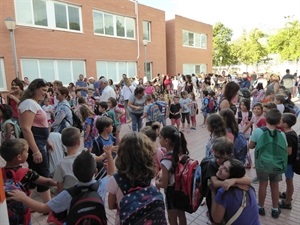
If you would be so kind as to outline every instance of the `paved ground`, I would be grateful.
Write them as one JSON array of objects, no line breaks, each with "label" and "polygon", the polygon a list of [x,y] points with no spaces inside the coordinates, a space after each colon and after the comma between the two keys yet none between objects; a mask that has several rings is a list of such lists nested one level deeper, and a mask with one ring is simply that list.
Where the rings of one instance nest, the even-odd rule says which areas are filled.
[{"label": "paved ground", "polygon": [[[262,225],[296,225],[300,223],[300,176],[295,174],[294,181],[295,189],[293,197],[293,210],[282,209],[282,213],[278,219],[273,219],[270,212],[271,210],[271,202],[270,189],[268,188],[266,201],[265,202],[266,216],[260,217]],[[205,146],[209,137],[209,135],[206,128],[202,128],[198,125],[203,122],[203,118],[201,114],[197,118],[197,130],[189,133],[185,133],[189,148],[191,157],[197,159],[201,161],[205,154]],[[206,205],[199,207],[198,211],[192,214],[187,213],[188,225],[201,225],[208,224],[208,220],[206,216]],[[43,225],[47,224],[46,220],[48,216],[44,216],[38,213],[33,213],[32,220],[32,225]],[[114,224],[114,220],[115,212],[107,209],[106,208],[106,212],[109,220],[109,224]],[[121,136],[126,133],[131,131],[130,130],[128,125],[123,125],[121,132]],[[255,177],[255,169],[250,169],[246,171],[251,178]],[[294,128],[299,135],[300,133],[300,122],[298,122]],[[285,191],[285,183],[283,180],[280,184],[280,191]],[[255,189],[257,194],[258,184],[253,184]]]}]

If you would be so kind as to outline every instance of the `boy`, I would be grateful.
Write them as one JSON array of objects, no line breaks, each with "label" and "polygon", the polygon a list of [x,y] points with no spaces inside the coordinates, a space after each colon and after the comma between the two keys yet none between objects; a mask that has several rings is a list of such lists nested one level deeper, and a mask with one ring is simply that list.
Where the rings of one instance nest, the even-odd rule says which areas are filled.
[{"label": "boy", "polygon": [[282,113],[284,112],[285,106],[284,107],[285,100],[285,96],[281,94],[276,94],[275,97],[274,101],[277,106],[277,109]]},{"label": "boy", "polygon": [[51,124],[54,122],[54,107],[55,106],[51,105],[50,104],[49,98],[46,97],[44,100],[44,106],[43,104],[42,109],[46,112],[47,116],[48,123]]},{"label": "boy", "polygon": [[145,123],[146,121],[145,125],[147,126],[151,126],[151,124],[155,121],[151,121],[149,118],[148,111],[149,107],[153,104],[154,99],[153,99],[151,94],[147,94],[145,97],[145,105],[143,113],[143,117],[141,118],[145,118]]},{"label": "boy", "polygon": [[[19,176],[23,176],[19,178],[21,184],[24,191],[19,191],[26,196],[30,196],[30,191],[29,186],[31,182],[41,185],[50,186],[56,186],[56,182],[50,178],[42,177],[36,172],[30,169],[22,168],[21,164],[26,162],[28,155],[28,149],[29,147],[27,141],[24,139],[18,138],[16,139],[11,139],[4,142],[3,143],[0,149],[1,156],[6,162],[6,166],[3,168],[1,170],[4,180],[9,179],[16,180],[12,178],[14,173]],[[8,197],[8,210],[13,212],[13,214],[18,214],[10,217],[10,224],[17,224],[14,220],[17,216],[20,224],[28,224],[24,222],[25,218],[29,223],[31,218],[30,212],[27,207],[25,214],[24,212],[20,215],[17,213],[19,209],[9,208],[15,206],[21,206],[16,204],[10,204],[10,200]]]},{"label": "boy", "polygon": [[[258,194],[259,214],[264,217],[265,213],[264,204],[266,196],[266,191],[268,184],[268,180],[270,180],[271,193],[272,199],[272,207],[271,214],[273,218],[278,218],[281,212],[278,207],[279,195],[279,183],[282,179],[282,174],[277,174],[269,173],[256,169],[256,173],[259,184]],[[281,119],[281,112],[277,109],[270,109],[266,114],[266,123],[267,123],[266,127],[273,133],[276,128],[276,126],[280,123]],[[264,132],[261,128],[255,128],[250,138],[249,148],[251,149],[255,147],[260,142],[260,138]],[[281,132],[277,132],[277,135],[281,135],[286,142],[285,134]],[[257,149],[254,150],[257,151]],[[287,147],[287,142],[286,145]]]},{"label": "boy", "polygon": [[205,90],[201,93],[203,93],[203,97],[201,109],[204,119],[203,121],[202,128],[204,128],[206,124],[207,115],[208,113],[207,114],[207,109],[209,102],[209,98],[208,94],[209,95],[208,91]]},{"label": "boy", "polygon": [[[101,198],[105,201],[105,196],[107,191],[106,184],[108,180],[108,176],[98,181],[93,178],[96,172],[96,164],[93,156],[87,151],[83,151],[75,158],[73,165],[73,172],[75,176],[79,182],[78,186],[81,187],[83,186],[88,187],[97,182],[99,182],[99,187],[97,192]],[[72,197],[68,191],[64,190],[51,200],[45,204],[37,201],[28,197],[22,191],[14,190],[9,193],[12,199],[22,202],[34,211],[42,213],[48,213],[51,211],[58,213],[62,212],[68,209],[71,205]],[[111,176],[114,172],[114,165],[110,147],[106,146],[104,149],[108,163],[108,175]]]},{"label": "boy", "polygon": [[262,103],[265,104],[263,103],[273,102],[274,97],[275,95],[274,90],[268,89],[266,91],[266,96],[263,100]]},{"label": "boy", "polygon": [[112,133],[115,138],[116,130],[116,125],[115,125],[118,120],[115,113],[113,111],[109,111],[108,108],[108,103],[103,101],[99,103],[98,107],[101,117],[106,117],[110,118],[113,122],[113,129],[111,133]]},{"label": "boy", "polygon": [[166,119],[168,118],[169,112],[169,106],[167,102],[165,101],[164,94],[162,93],[159,94],[159,98],[156,102],[161,110],[160,122],[161,122],[163,126],[166,126]]}]

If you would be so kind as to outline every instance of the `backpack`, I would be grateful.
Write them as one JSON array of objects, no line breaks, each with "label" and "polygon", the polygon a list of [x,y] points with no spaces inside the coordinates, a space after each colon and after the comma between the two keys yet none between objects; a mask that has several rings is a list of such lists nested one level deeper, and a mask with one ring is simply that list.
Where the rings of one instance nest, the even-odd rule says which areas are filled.
[{"label": "backpack", "polygon": [[4,122],[2,125],[3,128],[5,129],[7,123],[8,123],[14,126],[14,131],[12,132],[12,136],[16,138],[19,138],[21,133],[21,131],[20,127],[16,121],[9,119],[5,121]]},{"label": "backpack", "polygon": [[208,110],[207,107],[208,109],[209,99],[210,98],[205,97],[204,99],[203,97],[202,104],[201,111],[204,112]]},{"label": "backpack", "polygon": [[69,123],[74,127],[78,128],[80,131],[81,132],[83,131],[83,127],[81,119],[80,119],[74,111],[75,110],[72,110],[67,104],[66,106],[71,110],[72,114],[73,124],[72,124],[66,119],[68,123]]},{"label": "backpack", "polygon": [[291,113],[295,115],[296,115],[297,118],[300,113],[300,109],[295,105],[293,105],[289,103],[285,103],[284,106],[284,113]]},{"label": "backpack", "polygon": [[196,102],[193,102],[193,103],[190,108],[190,116],[194,116],[198,114],[198,106]]},{"label": "backpack", "polygon": [[161,115],[161,110],[160,112],[158,104],[154,103],[153,103],[149,105],[147,112],[148,117],[149,121],[153,122],[158,121]]},{"label": "backpack", "polygon": [[242,95],[239,95],[244,98],[250,99],[251,95],[251,94],[248,88],[241,88],[240,90]]},{"label": "backpack", "polygon": [[[184,154],[179,157],[179,161],[177,165],[174,170],[175,176],[175,191],[173,201],[174,199],[174,205],[176,209],[192,213],[196,211],[200,205],[203,199],[201,182],[202,184],[202,176],[201,167],[198,161],[190,158],[189,156]],[[167,153],[162,160],[167,159],[173,161],[173,153]]]},{"label": "backpack", "polygon": [[[242,114],[242,112],[240,111],[238,111],[238,124],[240,124],[243,119]],[[248,111],[248,120],[249,122],[252,118],[252,111]]]},{"label": "backpack", "polygon": [[66,218],[66,225],[107,225],[107,219],[104,205],[103,201],[97,191],[99,187],[99,182],[97,182],[88,187],[82,186],[75,186],[71,188],[67,189],[68,193],[72,196],[72,199],[69,212]]},{"label": "backpack", "polygon": [[[121,124],[126,124],[126,117],[125,110],[124,106],[120,107],[121,106],[117,106],[114,108],[114,111],[117,117],[121,115],[123,115],[118,119]],[[116,111],[116,107],[122,112],[120,113],[119,113]]]},{"label": "backpack", "polygon": [[234,139],[234,144],[233,153],[234,157],[240,161],[244,164],[246,162],[248,150],[248,143],[243,133],[239,132],[238,132],[237,136]]},{"label": "backpack", "polygon": [[98,118],[100,118],[100,116],[99,115],[95,115],[93,118],[93,124],[91,130],[91,135],[95,138],[97,138],[99,135],[98,128],[97,130],[96,123]]},{"label": "backpack", "polygon": [[296,158],[292,164],[293,171],[297,174],[300,175],[300,135],[298,135],[298,148],[296,156]]},{"label": "backpack", "polygon": [[167,221],[165,215],[165,209],[164,198],[162,194],[155,186],[139,187],[132,188],[128,179],[122,176],[117,172],[114,177],[121,190],[124,195],[120,202],[120,225],[145,225],[149,224],[154,225],[167,225]]},{"label": "backpack", "polygon": [[[2,168],[1,170],[4,182],[4,187],[5,193],[9,192],[13,190],[19,190],[25,192],[28,197],[30,193],[26,189],[21,182],[29,170],[28,168],[20,168],[16,171],[12,170],[13,169],[7,170],[9,169]],[[7,208],[9,220],[10,225],[17,225],[21,224],[25,225],[29,225],[31,220],[31,216],[30,209],[24,204],[20,202],[13,200],[8,200],[7,203]],[[12,178],[7,178],[10,177]]]},{"label": "backpack", "polygon": [[255,166],[257,170],[264,171],[265,173],[276,174],[281,174],[285,172],[287,168],[288,153],[285,139],[281,136],[281,131],[275,129],[272,133],[267,127],[259,127],[264,131],[260,137],[257,141],[255,149]]},{"label": "backpack", "polygon": [[211,163],[211,158],[206,157],[202,159],[200,163],[201,171],[201,186],[200,191],[201,189],[200,201],[199,199],[200,205],[205,197],[206,197],[209,190],[208,185],[207,169],[209,164]]},{"label": "backpack", "polygon": [[215,113],[217,110],[217,103],[215,99],[213,98],[209,98],[209,100],[207,108],[207,113]]}]

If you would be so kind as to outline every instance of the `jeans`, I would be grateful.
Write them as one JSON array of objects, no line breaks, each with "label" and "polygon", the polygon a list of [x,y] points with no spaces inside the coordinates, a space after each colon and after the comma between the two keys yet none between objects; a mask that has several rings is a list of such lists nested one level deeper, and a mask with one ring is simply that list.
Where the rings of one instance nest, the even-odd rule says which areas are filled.
[{"label": "jeans", "polygon": [[132,131],[140,131],[142,127],[142,118],[141,118],[143,114],[138,114],[130,112],[129,111],[132,122]]},{"label": "jeans", "polygon": [[124,105],[126,118],[127,122],[129,120],[129,116],[128,105],[128,101],[130,100],[124,100]]}]

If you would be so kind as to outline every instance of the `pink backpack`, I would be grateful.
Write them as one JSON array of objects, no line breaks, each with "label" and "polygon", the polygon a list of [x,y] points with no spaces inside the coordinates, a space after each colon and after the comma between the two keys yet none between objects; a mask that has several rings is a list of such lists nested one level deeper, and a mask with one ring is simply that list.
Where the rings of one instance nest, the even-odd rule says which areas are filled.
[{"label": "pink backpack", "polygon": [[[125,109],[123,105],[119,105],[115,107],[114,110],[115,113],[117,118],[119,118],[119,121],[121,124],[125,124],[126,122],[126,118]],[[118,110],[117,109],[121,111],[121,113],[116,111]],[[121,114],[122,116],[120,118],[119,117]]]},{"label": "pink backpack", "polygon": [[92,137],[97,138],[99,134],[98,130],[96,126],[97,119],[101,117],[100,115],[95,115],[93,119],[93,123],[92,127],[91,132]]}]

